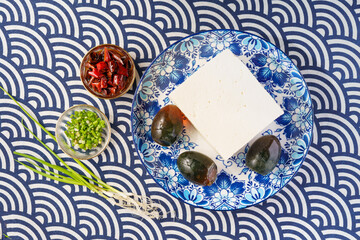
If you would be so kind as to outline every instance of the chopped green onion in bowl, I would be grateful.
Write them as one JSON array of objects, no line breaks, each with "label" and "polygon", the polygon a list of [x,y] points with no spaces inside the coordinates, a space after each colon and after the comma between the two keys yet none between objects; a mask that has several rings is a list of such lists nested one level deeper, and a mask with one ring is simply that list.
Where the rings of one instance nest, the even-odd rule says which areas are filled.
[{"label": "chopped green onion in bowl", "polygon": [[73,158],[84,160],[90,159],[95,157],[105,150],[110,140],[111,134],[111,129],[110,124],[106,116],[98,109],[92,106],[83,104],[84,105],[77,105],[70,108],[61,115],[56,126],[55,135],[61,149],[68,155]]},{"label": "chopped green onion in bowl", "polygon": [[64,134],[71,140],[71,145],[76,148],[77,146],[85,151],[96,147],[102,143],[101,133],[105,127],[105,121],[98,117],[96,113],[91,111],[84,110],[80,111],[75,111],[73,115],[70,116],[71,120],[67,122],[67,129]]}]

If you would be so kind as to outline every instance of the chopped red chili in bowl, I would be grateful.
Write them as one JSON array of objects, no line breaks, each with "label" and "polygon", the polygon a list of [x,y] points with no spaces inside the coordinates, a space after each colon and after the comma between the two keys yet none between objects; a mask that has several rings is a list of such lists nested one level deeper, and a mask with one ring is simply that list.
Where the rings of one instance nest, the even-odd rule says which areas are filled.
[{"label": "chopped red chili in bowl", "polygon": [[131,87],[135,78],[135,70],[134,63],[130,55],[123,49],[115,45],[109,44],[103,44],[91,49],[85,56],[80,67],[80,74],[84,87],[91,93],[99,98],[110,99],[116,98],[127,92]]}]

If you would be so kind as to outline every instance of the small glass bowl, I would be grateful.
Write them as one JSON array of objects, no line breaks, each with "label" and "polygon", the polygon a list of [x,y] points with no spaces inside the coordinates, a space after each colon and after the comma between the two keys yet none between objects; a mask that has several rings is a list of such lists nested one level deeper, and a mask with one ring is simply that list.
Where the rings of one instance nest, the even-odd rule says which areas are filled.
[{"label": "small glass bowl", "polygon": [[[95,96],[102,99],[114,99],[119,97],[125,94],[132,86],[136,76],[136,70],[134,62],[132,58],[128,52],[122,48],[116,45],[110,44],[103,44],[95,47],[89,50],[82,60],[80,67],[80,77],[85,89],[90,93]],[[128,70],[128,75],[126,85],[124,89],[115,95],[113,95],[107,96],[98,92],[93,90],[88,84],[86,79],[87,75],[88,69],[86,66],[86,64],[89,59],[91,53],[96,52],[102,52],[105,46],[106,47],[107,47],[109,51],[112,51],[118,54],[123,60],[125,62],[127,61],[129,65]]]},{"label": "small glass bowl", "polygon": [[[60,147],[64,153],[73,158],[83,160],[87,160],[95,157],[102,153],[108,145],[110,141],[111,135],[111,127],[109,122],[106,116],[98,109],[89,105],[84,104],[80,105],[77,105],[70,108],[63,113],[59,118],[57,122],[56,127],[55,133],[57,141]],[[92,149],[86,150],[86,151],[76,147],[71,146],[71,140],[66,136],[65,132],[67,128],[66,122],[72,121],[71,120],[70,116],[74,114],[75,111],[80,111],[85,110],[95,112],[101,119],[105,121],[105,127],[103,130],[101,137],[103,142],[96,147]]]}]

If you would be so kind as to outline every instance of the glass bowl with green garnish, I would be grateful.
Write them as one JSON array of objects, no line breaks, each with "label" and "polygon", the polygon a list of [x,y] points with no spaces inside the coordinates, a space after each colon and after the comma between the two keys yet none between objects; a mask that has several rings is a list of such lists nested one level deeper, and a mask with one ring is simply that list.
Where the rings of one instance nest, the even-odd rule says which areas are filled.
[{"label": "glass bowl with green garnish", "polygon": [[74,106],[65,111],[59,118],[56,125],[55,135],[60,148],[70,157],[82,160],[87,160],[95,157],[102,153],[109,144],[111,136],[111,127],[107,117],[98,109],[90,105],[83,104]]}]

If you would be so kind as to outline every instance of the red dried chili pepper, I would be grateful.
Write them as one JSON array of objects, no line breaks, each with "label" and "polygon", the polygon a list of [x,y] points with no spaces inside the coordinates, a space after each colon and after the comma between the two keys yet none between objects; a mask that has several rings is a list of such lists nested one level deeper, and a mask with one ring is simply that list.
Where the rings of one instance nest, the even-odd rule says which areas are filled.
[{"label": "red dried chili pepper", "polygon": [[108,67],[111,73],[115,72],[117,67],[117,63],[113,60],[112,60],[108,62]]},{"label": "red dried chili pepper", "polygon": [[100,63],[99,61],[96,65],[97,70],[100,72],[106,71],[108,68],[108,66],[106,62],[102,61]]},{"label": "red dried chili pepper", "polygon": [[100,92],[101,92],[101,83],[99,82],[97,83],[92,83],[92,86],[95,91]]},{"label": "red dried chili pepper", "polygon": [[91,77],[91,79],[89,81],[89,85],[91,85],[95,78],[96,77]]},{"label": "red dried chili pepper", "polygon": [[117,89],[117,87],[112,87],[111,89],[110,87],[110,92],[113,94],[115,94]]},{"label": "red dried chili pepper", "polygon": [[123,82],[124,75],[115,74],[113,78],[113,84],[117,86],[118,85],[119,85],[122,80]]},{"label": "red dried chili pepper", "polygon": [[119,69],[118,69],[117,73],[121,75],[128,76],[128,71],[124,66],[120,65],[118,65]]},{"label": "red dried chili pepper", "polygon": [[87,62],[85,66],[88,68],[93,69],[96,67],[89,62]]},{"label": "red dried chili pepper", "polygon": [[107,62],[111,60],[111,57],[109,52],[107,48],[108,47],[104,47],[104,61]]},{"label": "red dried chili pepper", "polygon": [[95,69],[92,70],[94,71],[90,71],[87,73],[91,76],[95,77],[96,78],[100,78],[101,77],[101,73],[95,68]]},{"label": "red dried chili pepper", "polygon": [[122,61],[121,56],[116,53],[113,53],[113,58],[119,62],[121,63],[118,65],[122,64],[120,65],[124,65],[123,60]]},{"label": "red dried chili pepper", "polygon": [[107,88],[108,87],[107,80],[107,79],[104,75],[101,79],[100,84],[101,82],[101,88]]}]

